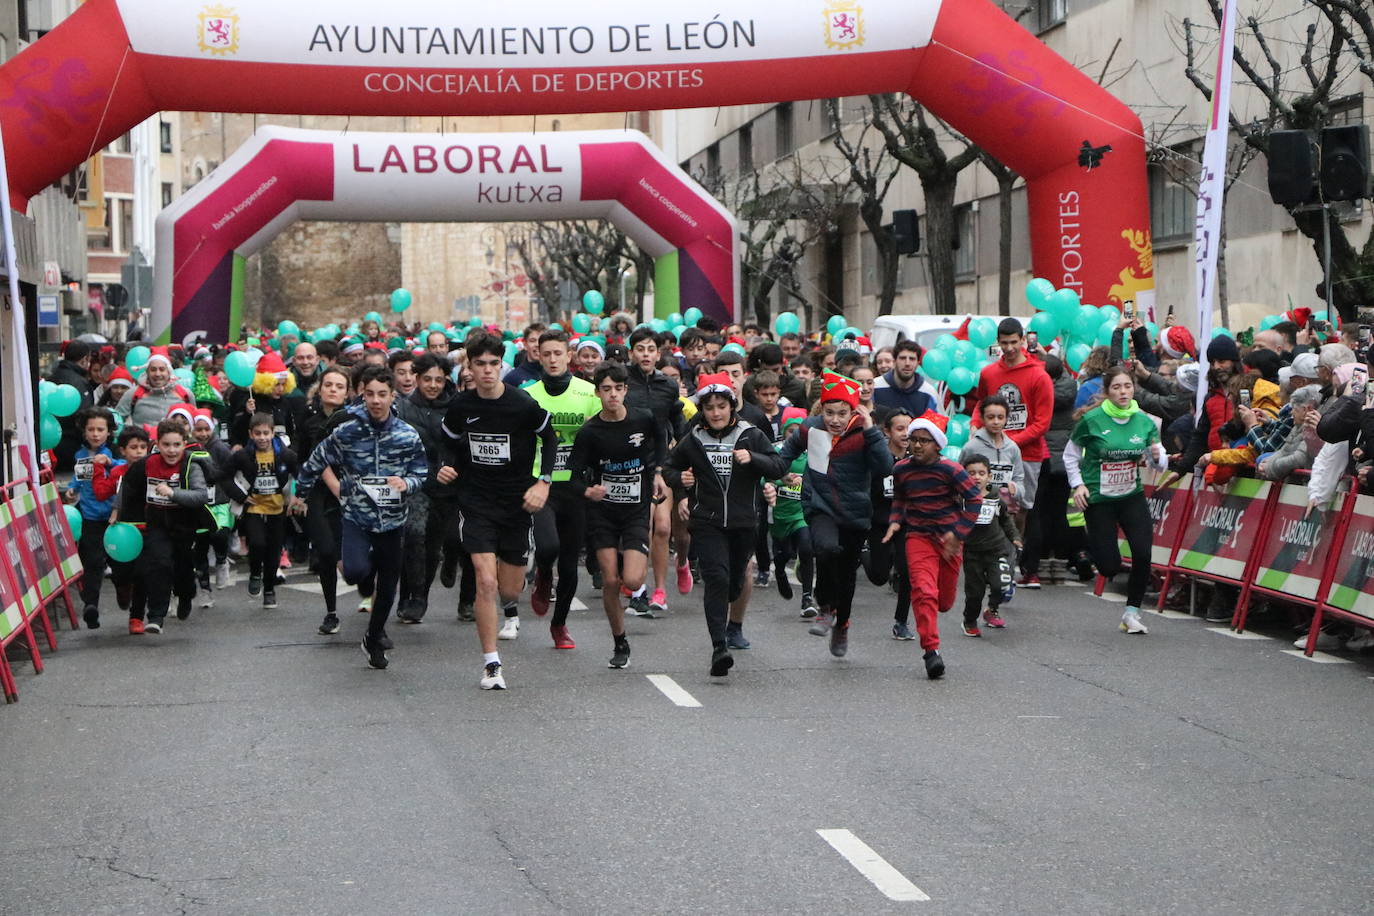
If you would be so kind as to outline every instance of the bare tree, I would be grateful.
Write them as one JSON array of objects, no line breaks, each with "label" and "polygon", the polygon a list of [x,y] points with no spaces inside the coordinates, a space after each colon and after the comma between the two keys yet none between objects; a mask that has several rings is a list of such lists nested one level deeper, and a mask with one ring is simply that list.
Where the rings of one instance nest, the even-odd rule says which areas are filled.
[{"label": "bare tree", "polygon": [[979,161],[993,176],[998,184],[999,230],[999,258],[998,293],[999,315],[1010,316],[1011,288],[1011,261],[1014,232],[1013,215],[1013,193],[1020,176],[985,151],[980,150]]},{"label": "bare tree", "polygon": [[[928,268],[932,311],[936,314],[952,314],[956,311],[955,290],[956,281],[954,252],[956,243],[955,197],[959,173],[980,158],[980,149],[908,97],[896,94],[870,95],[872,125],[883,135],[887,150],[896,159],[916,172],[924,193]],[[952,156],[947,146],[955,150]]]},{"label": "bare tree", "polygon": [[828,115],[836,129],[831,141],[847,164],[851,194],[857,198],[858,213],[873,240],[877,254],[877,265],[879,284],[879,315],[890,315],[896,297],[901,258],[893,232],[884,223],[884,199],[900,170],[900,163],[890,155],[885,143],[873,150],[867,141],[874,122],[866,118],[852,143],[840,122],[838,99],[829,99],[826,103]]},{"label": "bare tree", "polygon": [[[654,259],[640,250],[628,237],[611,223],[600,220],[579,220],[555,223],[533,223],[528,231],[515,239],[514,243],[527,276],[550,311],[564,316],[578,309],[579,302],[562,302],[560,285],[569,280],[578,291],[599,290],[605,297],[607,313],[623,310],[638,314],[653,273]],[[632,267],[636,268],[634,302],[620,302],[620,276]]]},{"label": "bare tree", "polygon": [[[1350,80],[1363,77],[1374,90],[1374,15],[1367,0],[1305,0],[1312,11],[1298,67],[1285,67],[1274,50],[1275,39],[1265,31],[1271,25],[1252,16],[1244,21],[1244,29],[1259,53],[1255,58],[1238,41],[1232,58],[1247,82],[1259,91],[1267,106],[1267,115],[1244,122],[1228,111],[1231,128],[1254,152],[1268,155],[1269,135],[1275,128],[1316,131],[1333,123],[1333,112],[1340,103],[1349,101]],[[1332,301],[1326,305],[1334,307],[1345,321],[1355,320],[1358,306],[1374,300],[1374,234],[1358,248],[1346,232],[1339,213],[1331,208],[1293,210],[1292,215],[1298,229],[1311,241],[1318,259],[1323,260],[1323,233],[1330,232]],[[1182,22],[1188,80],[1211,102],[1210,63],[1200,56],[1196,24],[1187,18]],[[1207,0],[1214,22],[1219,26],[1223,16],[1220,0]],[[1318,288],[1317,296],[1324,297],[1324,285]]]}]

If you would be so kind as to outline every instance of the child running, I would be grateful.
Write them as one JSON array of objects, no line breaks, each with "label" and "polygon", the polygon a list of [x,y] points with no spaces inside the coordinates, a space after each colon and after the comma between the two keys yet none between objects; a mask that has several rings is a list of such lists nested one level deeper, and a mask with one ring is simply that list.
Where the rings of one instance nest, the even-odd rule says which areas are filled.
[{"label": "child running", "polygon": [[289,499],[289,484],[300,473],[296,455],[276,438],[274,417],[260,412],[252,417],[249,425],[250,447],[234,453],[226,486],[232,498],[244,507],[239,522],[240,532],[248,543],[249,559],[248,593],[252,598],[262,594],[264,610],[278,607],[275,591],[278,567],[286,531],[286,512]]},{"label": "child running", "polygon": [[82,446],[75,452],[73,484],[66,492],[66,501],[76,505],[82,519],[82,532],[78,547],[83,573],[80,592],[84,607],[83,618],[88,629],[99,629],[99,597],[103,582],[106,558],[103,540],[113,508],[113,491],[103,499],[96,497],[93,482],[97,465],[107,471],[117,462],[109,446],[115,427],[114,415],[106,408],[92,407],[84,410],[76,417],[75,426],[82,436]]},{"label": "child running", "polygon": [[982,492],[958,463],[941,457],[941,450],[946,447],[945,417],[929,412],[911,421],[908,438],[910,456],[897,464],[894,470],[894,488],[887,540],[902,533],[911,589],[912,609],[929,679],[939,679],[947,670],[939,651],[938,614],[954,605],[961,562],[961,545],[974,528],[981,509]]},{"label": "child running", "polygon": [[[965,598],[963,634],[969,637],[981,637],[978,624],[980,610],[988,627],[998,629],[1006,627],[998,609],[1007,583],[1000,580],[1004,577],[1009,581],[1011,566],[1002,562],[1010,546],[1021,547],[1021,539],[1008,513],[1004,511],[996,483],[992,481],[988,458],[982,455],[965,451],[961,459],[966,473],[984,494],[977,521],[963,548],[963,567],[965,583]],[[988,602],[987,610],[983,611],[983,600],[986,593]]]},{"label": "child running", "polygon": [[[770,530],[777,587],[780,595],[790,601],[795,594],[786,568],[794,558],[798,561],[796,573],[801,592],[800,615],[802,619],[813,619],[819,611],[813,597],[814,559],[810,536],[802,506],[803,494],[803,481],[807,464],[807,455],[803,453],[796,457],[776,485]],[[800,408],[788,407],[783,410],[782,427],[784,436],[789,435],[792,428],[806,419],[807,413]]]},{"label": "child running", "polygon": [[[150,452],[151,437],[145,428],[129,425],[120,432],[116,445],[121,460],[112,464],[94,462],[92,484],[94,496],[97,500],[111,501],[114,506],[108,523],[123,522],[133,524],[141,530],[145,527],[141,501],[122,499],[122,484],[130,468],[138,464],[137,486],[144,486],[143,461]],[[129,613],[128,629],[131,635],[143,635],[146,603],[146,593],[143,580],[137,576],[137,561],[120,562],[110,557],[109,562],[118,606]]]}]

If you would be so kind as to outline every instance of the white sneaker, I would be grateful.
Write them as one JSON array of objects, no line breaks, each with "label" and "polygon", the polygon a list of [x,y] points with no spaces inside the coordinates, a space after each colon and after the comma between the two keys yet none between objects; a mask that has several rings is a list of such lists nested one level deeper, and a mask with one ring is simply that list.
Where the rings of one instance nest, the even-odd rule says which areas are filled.
[{"label": "white sneaker", "polygon": [[1138,611],[1133,609],[1128,609],[1121,618],[1120,629],[1128,634],[1147,634],[1148,630],[1141,620]]},{"label": "white sneaker", "polygon": [[225,561],[218,564],[216,568],[215,588],[220,590],[230,587],[231,581],[231,574],[228,562]]},{"label": "white sneaker", "polygon": [[1360,631],[1357,635],[1353,637],[1346,642],[1345,648],[1350,651],[1363,651],[1374,647],[1374,630],[1366,629]]},{"label": "white sneaker", "polygon": [[359,613],[371,613],[373,607],[374,599],[373,595],[368,597],[363,598],[359,601],[358,610]]},{"label": "white sneaker", "polygon": [[485,664],[479,683],[480,688],[484,690],[506,690],[506,684],[501,663],[498,661]]},{"label": "white sneaker", "polygon": [[503,640],[514,640],[518,638],[519,624],[519,617],[510,617],[506,619],[498,634],[498,639]]},{"label": "white sneaker", "polygon": [[200,592],[200,599],[199,606],[202,608],[213,608],[215,605],[215,601],[213,591],[206,590]]},{"label": "white sneaker", "polygon": [[[1344,643],[1341,638],[1324,630],[1319,632],[1315,647],[1315,651],[1332,651],[1340,649]],[[1306,650],[1308,636],[1305,634],[1297,639],[1293,644],[1296,649]]]}]

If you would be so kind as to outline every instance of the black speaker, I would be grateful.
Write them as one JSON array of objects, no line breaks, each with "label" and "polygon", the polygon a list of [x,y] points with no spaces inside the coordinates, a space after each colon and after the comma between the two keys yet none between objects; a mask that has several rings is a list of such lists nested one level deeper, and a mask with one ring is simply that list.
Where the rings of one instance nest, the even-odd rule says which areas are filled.
[{"label": "black speaker", "polygon": [[1272,200],[1277,204],[1291,208],[1313,202],[1316,198],[1318,162],[1318,152],[1316,144],[1308,132],[1299,130],[1273,131],[1269,136],[1268,165],[1268,184]]},{"label": "black speaker", "polygon": [[917,253],[920,247],[920,240],[918,220],[916,210],[894,210],[892,227],[899,254],[910,255]]},{"label": "black speaker", "polygon": [[1321,136],[1321,154],[1320,181],[1323,199],[1331,201],[1353,201],[1368,197],[1370,189],[1370,161],[1369,130],[1366,124],[1324,127]]}]

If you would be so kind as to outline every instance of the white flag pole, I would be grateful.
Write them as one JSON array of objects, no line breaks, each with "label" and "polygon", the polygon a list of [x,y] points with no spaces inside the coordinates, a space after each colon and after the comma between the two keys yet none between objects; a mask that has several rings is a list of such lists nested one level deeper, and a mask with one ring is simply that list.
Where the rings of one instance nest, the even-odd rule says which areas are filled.
[{"label": "white flag pole", "polygon": [[1195,223],[1195,268],[1199,348],[1204,377],[1200,378],[1196,395],[1196,410],[1200,413],[1207,394],[1205,349],[1211,341],[1219,248],[1224,210],[1225,181],[1229,134],[1229,119],[1237,0],[1225,0],[1220,30],[1218,52],[1212,96],[1212,112],[1205,143],[1201,176],[1199,182]]},{"label": "white flag pole", "polygon": [[3,330],[8,377],[15,413],[13,419],[20,463],[36,488],[38,472],[31,371],[27,341],[25,309],[20,294],[18,266],[3,134],[0,130],[0,218],[3,222],[3,237],[5,253],[5,268],[9,281],[9,300],[5,305],[5,326]]}]

